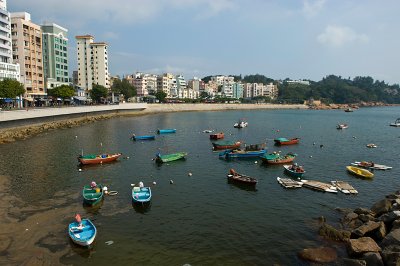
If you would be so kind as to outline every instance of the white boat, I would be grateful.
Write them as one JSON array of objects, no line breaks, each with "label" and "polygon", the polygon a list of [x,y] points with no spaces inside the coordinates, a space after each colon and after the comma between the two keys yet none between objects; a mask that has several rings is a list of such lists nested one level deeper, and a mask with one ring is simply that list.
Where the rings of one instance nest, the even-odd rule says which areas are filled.
[{"label": "white boat", "polygon": [[248,122],[244,121],[240,121],[234,124],[234,128],[243,128],[248,126]]},{"label": "white boat", "polygon": [[376,144],[370,143],[366,145],[366,147],[371,148],[377,148],[378,146]]},{"label": "white boat", "polygon": [[397,118],[395,122],[390,124],[390,126],[396,127],[400,127],[400,118],[398,118],[398,120]]},{"label": "white boat", "polygon": [[348,125],[346,124],[338,124],[336,128],[339,129],[347,129],[348,127]]},{"label": "white boat", "polygon": [[369,169],[380,170],[387,170],[392,169],[392,167],[380,164],[373,163],[373,162],[362,161],[360,162],[356,161],[352,163],[351,164],[351,165],[365,168]]}]

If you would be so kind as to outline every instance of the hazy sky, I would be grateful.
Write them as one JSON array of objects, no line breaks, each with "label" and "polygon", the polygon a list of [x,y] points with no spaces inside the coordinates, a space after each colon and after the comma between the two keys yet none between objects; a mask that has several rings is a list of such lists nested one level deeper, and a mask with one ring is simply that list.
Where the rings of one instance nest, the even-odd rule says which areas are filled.
[{"label": "hazy sky", "polygon": [[259,73],[275,79],[309,79],[317,81],[330,74],[339,75],[343,77],[368,76],[391,83],[400,83],[400,36],[399,32],[400,20],[400,2],[396,0],[375,1],[371,0],[192,0],[56,0],[8,0],[8,8],[10,12],[29,12],[34,23],[53,22],[68,29],[69,39],[70,69],[76,69],[76,45],[75,36],[89,34],[95,37],[95,41],[103,41],[109,43],[109,70],[112,75],[125,75],[139,71],[157,74],[167,72],[184,75],[186,79],[208,75],[225,74],[245,75]]}]

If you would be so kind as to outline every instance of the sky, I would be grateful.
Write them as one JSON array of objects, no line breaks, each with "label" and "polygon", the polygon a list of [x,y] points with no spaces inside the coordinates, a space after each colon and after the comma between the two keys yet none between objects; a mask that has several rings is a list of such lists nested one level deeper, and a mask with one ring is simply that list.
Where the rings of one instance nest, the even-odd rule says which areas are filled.
[{"label": "sky", "polygon": [[318,81],[330,74],[352,79],[357,76],[369,76],[376,80],[384,81],[390,84],[400,84],[400,36],[398,27],[400,26],[400,1],[394,0],[257,0],[140,0],[7,0],[7,8],[9,12],[29,12],[33,22],[40,25],[45,22],[52,22],[68,29],[70,66],[71,71],[76,69],[76,43],[75,36],[89,34],[94,36],[96,42],[107,42],[109,51],[109,74],[122,76],[139,72],[158,74],[168,72],[184,75],[186,79],[211,75],[240,75],[261,74],[274,79],[307,79]]}]

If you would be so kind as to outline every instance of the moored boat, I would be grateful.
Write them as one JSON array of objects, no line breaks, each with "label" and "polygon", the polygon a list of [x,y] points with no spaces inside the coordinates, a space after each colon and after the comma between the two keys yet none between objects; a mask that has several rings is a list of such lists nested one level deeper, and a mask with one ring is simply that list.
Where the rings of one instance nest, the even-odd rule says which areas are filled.
[{"label": "moored boat", "polygon": [[283,156],[278,153],[274,152],[275,153],[272,153],[261,156],[259,157],[261,158],[263,162],[265,162],[269,164],[282,164],[289,163],[293,161],[297,155],[298,154],[292,153],[287,153],[287,154]]},{"label": "moored boat", "polygon": [[368,169],[379,170],[388,170],[393,168],[390,166],[383,165],[381,164],[377,164],[371,161],[371,162],[366,161],[362,161],[360,162],[356,161],[352,163],[351,164],[351,165],[360,167]]},{"label": "moored boat", "polygon": [[131,138],[131,139],[135,141],[140,140],[155,140],[155,135],[148,135],[136,136],[134,133]]},{"label": "moored boat", "polygon": [[223,157],[227,159],[236,158],[253,158],[262,156],[267,152],[265,143],[261,143],[263,144],[245,145],[245,147],[241,149],[230,149],[220,153],[218,157]]},{"label": "moored boat", "polygon": [[363,178],[373,178],[374,176],[374,174],[369,171],[365,169],[354,166],[348,166],[346,167],[348,171],[350,173]]},{"label": "moored boat", "polygon": [[178,160],[183,159],[185,159],[185,155],[186,156],[189,154],[185,152],[177,152],[179,153],[167,154],[161,155],[159,152],[156,156],[156,162],[160,163],[164,163]]},{"label": "moored boat", "polygon": [[396,127],[400,127],[400,118],[398,118],[398,120],[397,118],[395,122],[390,124],[390,126]]},{"label": "moored boat", "polygon": [[172,133],[176,133],[176,129],[158,129],[157,132],[159,134],[165,134]]},{"label": "moored boat", "polygon": [[336,128],[339,129],[347,129],[348,127],[348,125],[346,124],[338,124]]},{"label": "moored boat", "polygon": [[234,124],[234,128],[243,128],[248,126],[248,122],[247,122],[243,120],[240,120]]},{"label": "moored boat", "polygon": [[69,224],[68,231],[68,233],[72,241],[76,244],[83,246],[88,246],[92,244],[95,239],[97,232],[97,230],[94,224],[88,219],[82,219],[80,223],[76,221]]},{"label": "moored boat", "polygon": [[352,112],[355,111],[351,108],[347,108],[343,111],[348,112]]},{"label": "moored boat", "polygon": [[142,203],[149,202],[151,199],[152,195],[151,188],[149,187],[133,187],[132,190],[132,201],[135,203]]},{"label": "moored boat", "polygon": [[81,164],[85,165],[90,164],[100,164],[109,162],[117,160],[122,154],[120,153],[116,153],[114,154],[107,154],[93,155],[95,154],[82,155],[78,156],[78,160]]},{"label": "moored boat", "polygon": [[213,140],[222,139],[224,138],[224,133],[222,132],[218,132],[220,133],[210,134],[210,139],[215,139]]},{"label": "moored boat", "polygon": [[366,145],[366,147],[371,148],[377,148],[377,145],[373,143],[370,143]]},{"label": "moored boat", "polygon": [[213,147],[214,150],[231,149],[236,149],[240,147],[241,143],[240,141],[217,141],[212,143]]},{"label": "moored boat", "polygon": [[293,138],[289,139],[285,138],[276,138],[278,139],[274,139],[275,145],[291,145],[299,143],[300,139],[298,138]]},{"label": "moored boat", "polygon": [[298,166],[295,162],[295,164],[289,165],[283,165],[284,169],[285,169],[284,171],[289,175],[293,177],[300,178],[305,174],[305,171],[302,166]]},{"label": "moored boat", "polygon": [[82,195],[84,200],[84,204],[89,205],[94,205],[100,202],[104,197],[104,191],[101,184],[96,184],[94,181],[90,184],[92,185],[85,185],[83,188]]},{"label": "moored boat", "polygon": [[237,173],[234,169],[230,169],[229,173],[227,176],[229,180],[244,184],[252,185],[256,185],[258,181],[257,179],[249,176]]}]

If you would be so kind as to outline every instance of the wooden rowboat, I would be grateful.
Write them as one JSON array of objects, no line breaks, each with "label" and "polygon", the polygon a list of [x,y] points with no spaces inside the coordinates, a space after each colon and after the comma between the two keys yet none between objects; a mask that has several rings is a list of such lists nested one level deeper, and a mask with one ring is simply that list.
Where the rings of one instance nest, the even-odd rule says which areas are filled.
[{"label": "wooden rowboat", "polygon": [[302,166],[298,166],[295,164],[291,165],[283,165],[284,169],[285,169],[284,171],[289,175],[293,177],[300,178],[304,175],[305,172]]},{"label": "wooden rowboat", "polygon": [[212,143],[213,147],[214,150],[231,149],[236,149],[240,147],[241,143],[240,141],[217,141]]},{"label": "wooden rowboat", "polygon": [[275,145],[291,145],[299,143],[300,139],[298,138],[293,138],[289,139],[285,138],[276,138],[278,139],[274,139]]},{"label": "wooden rowboat", "polygon": [[81,224],[81,225],[77,222],[73,222],[69,224],[68,231],[68,233],[72,241],[76,244],[83,246],[88,246],[92,244],[96,236],[97,232],[97,230],[93,223],[88,219],[82,219]]},{"label": "wooden rowboat", "polygon": [[256,185],[258,181],[257,179],[249,176],[237,173],[235,170],[231,169],[228,175],[227,176],[230,181],[234,181],[239,183],[251,185]]},{"label": "wooden rowboat", "polygon": [[373,178],[374,176],[374,174],[369,171],[365,169],[353,166],[348,166],[346,167],[348,171],[350,173],[363,178]]},{"label": "wooden rowboat", "polygon": [[121,153],[118,153],[114,154],[105,154],[95,155],[91,154],[82,156],[83,155],[78,156],[78,160],[81,164],[85,165],[90,164],[100,164],[109,162],[117,160],[122,154]]},{"label": "wooden rowboat", "polygon": [[100,202],[104,197],[104,192],[101,184],[98,184],[94,187],[93,187],[89,185],[85,185],[83,189],[82,194],[84,200],[84,204],[92,206]]}]

